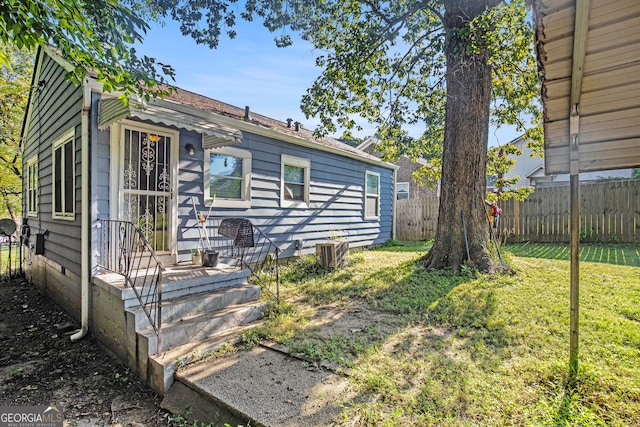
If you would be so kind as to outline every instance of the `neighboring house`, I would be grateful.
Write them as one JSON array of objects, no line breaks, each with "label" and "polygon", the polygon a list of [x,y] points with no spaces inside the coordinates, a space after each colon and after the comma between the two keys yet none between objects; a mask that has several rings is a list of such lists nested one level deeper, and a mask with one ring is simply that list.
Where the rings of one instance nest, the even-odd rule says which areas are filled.
[{"label": "neighboring house", "polygon": [[[413,178],[413,172],[428,164],[425,159],[419,159],[415,162],[406,156],[401,156],[401,158],[395,163],[398,167],[396,179],[396,188],[395,192],[397,200],[406,199],[412,199],[433,196],[439,196],[439,181],[437,187],[433,189],[423,185],[419,185]],[[378,158],[382,158],[382,153],[376,150],[376,145],[380,140],[375,137],[369,137],[356,148]]]},{"label": "neighboring house", "polygon": [[[247,218],[278,246],[282,258],[316,251],[316,243],[339,237],[353,247],[383,243],[393,238],[393,180],[396,167],[366,153],[330,138],[320,139],[290,121],[283,123],[182,89],[163,100],[151,101],[144,107],[132,101],[126,106],[112,94],[103,93],[99,83],[90,79],[78,87],[64,78],[71,66],[50,49],[40,49],[35,65],[34,82],[23,130],[24,186],[24,231],[27,236],[26,274],[55,300],[82,321],[82,329],[72,339],[79,339],[88,329],[146,379],[156,343],[142,338],[143,321],[135,317],[135,337],[123,286],[107,284],[107,276],[100,274],[98,259],[110,254],[101,238],[101,219],[128,221],[136,225],[166,265],[189,264],[192,250],[202,246],[195,210],[219,218]],[[171,382],[166,379],[154,388],[162,393]],[[169,336],[162,341],[163,349],[171,346]]]},{"label": "neighboring house", "polygon": [[[511,156],[516,162],[515,167],[504,175],[505,179],[517,176],[520,178],[512,188],[517,188],[525,186],[539,187],[561,185],[568,185],[569,181],[569,174],[565,174],[545,175],[544,159],[537,156],[531,156],[533,150],[527,146],[525,140],[521,136],[508,143],[515,146],[521,150],[523,154],[516,156]],[[624,179],[632,177],[633,169],[621,169],[617,170],[595,172],[581,173],[579,177],[580,182],[592,182],[611,177]]]}]

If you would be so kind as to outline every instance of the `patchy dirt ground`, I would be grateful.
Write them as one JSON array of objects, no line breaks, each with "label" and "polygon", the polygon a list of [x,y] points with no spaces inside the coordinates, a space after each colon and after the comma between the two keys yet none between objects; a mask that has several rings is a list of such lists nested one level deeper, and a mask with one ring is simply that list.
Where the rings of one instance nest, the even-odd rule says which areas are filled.
[{"label": "patchy dirt ground", "polygon": [[72,344],[69,337],[78,326],[62,309],[43,297],[37,288],[17,279],[8,284],[6,278],[1,278],[0,286],[0,406],[44,405],[55,404],[64,406],[65,426],[139,426],[152,427],[173,425],[169,420],[171,415],[159,407],[160,397],[128,371],[121,363],[111,356],[90,336]]},{"label": "patchy dirt ground", "polygon": [[[37,288],[21,280],[13,279],[10,285],[4,277],[0,279],[0,406],[47,405],[54,404],[63,406],[66,426],[155,427],[175,427],[191,425],[181,418],[172,421],[173,415],[160,407],[161,398],[89,336],[75,343],[70,342],[70,336],[79,326],[66,312],[44,297]],[[322,307],[310,318],[306,333],[309,340],[318,339],[322,341],[336,337],[347,341],[376,342],[398,330],[401,320],[358,304]],[[322,368],[348,375],[337,363],[326,361],[319,363]],[[302,381],[292,372],[279,372],[282,381]],[[261,359],[252,360],[256,370],[261,368]],[[346,349],[345,360],[356,357]],[[265,382],[261,387],[270,388],[269,382]],[[291,405],[284,398],[280,404]]]}]

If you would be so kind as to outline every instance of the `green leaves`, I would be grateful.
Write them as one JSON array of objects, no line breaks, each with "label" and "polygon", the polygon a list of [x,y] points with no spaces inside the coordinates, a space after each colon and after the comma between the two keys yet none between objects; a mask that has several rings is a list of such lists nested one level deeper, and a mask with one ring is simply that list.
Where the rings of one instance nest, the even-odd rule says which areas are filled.
[{"label": "green leaves", "polygon": [[19,209],[22,179],[22,164],[20,140],[20,133],[30,84],[33,65],[33,56],[30,52],[17,49],[11,44],[0,42],[0,51],[6,60],[6,65],[0,66],[0,192],[3,196],[0,207],[0,216],[4,217],[14,209]]},{"label": "green leaves", "polygon": [[[170,66],[160,66],[147,58],[138,58],[131,45],[136,42],[140,42],[149,26],[140,17],[116,0],[46,0],[34,2],[27,2],[16,0],[7,0],[0,5],[0,39],[6,42],[10,41],[20,48],[32,49],[41,46],[51,45],[74,67],[68,77],[77,84],[83,80],[89,73],[98,75],[98,80],[104,84],[106,91],[120,91],[127,97],[132,95],[145,96],[162,96],[170,92],[172,87],[161,86],[173,80],[174,72]],[[0,65],[7,62],[0,56]]]}]

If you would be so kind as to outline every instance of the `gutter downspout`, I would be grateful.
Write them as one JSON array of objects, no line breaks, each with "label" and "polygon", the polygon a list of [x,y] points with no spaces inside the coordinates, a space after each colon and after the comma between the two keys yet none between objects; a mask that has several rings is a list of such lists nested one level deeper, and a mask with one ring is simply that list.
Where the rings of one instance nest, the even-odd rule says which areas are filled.
[{"label": "gutter downspout", "polygon": [[82,85],[83,93],[83,105],[81,123],[81,328],[70,337],[71,341],[74,342],[84,337],[88,333],[89,315],[90,289],[89,265],[90,255],[89,224],[90,220],[89,205],[89,118],[91,103],[91,88],[86,84],[86,80]]},{"label": "gutter downspout", "polygon": [[393,174],[393,181],[392,204],[392,216],[393,214],[392,223],[392,240],[396,240],[397,218],[397,175],[398,169],[394,169]]}]

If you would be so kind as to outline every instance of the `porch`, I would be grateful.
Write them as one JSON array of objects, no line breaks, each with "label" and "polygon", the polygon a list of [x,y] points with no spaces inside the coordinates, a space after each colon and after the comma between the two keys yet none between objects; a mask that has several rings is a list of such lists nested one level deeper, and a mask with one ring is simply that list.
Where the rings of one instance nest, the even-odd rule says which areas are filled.
[{"label": "porch", "polygon": [[[172,386],[176,363],[182,364],[216,349],[225,343],[238,341],[243,331],[254,326],[262,316],[264,303],[259,301],[264,280],[264,269],[277,271],[277,248],[268,242],[258,230],[250,227],[253,238],[253,246],[241,248],[230,238],[216,233],[216,251],[218,258],[215,266],[205,266],[186,263],[167,266],[162,264],[134,224],[120,221],[101,221],[103,253],[110,255],[100,263],[101,271],[93,277],[93,296],[94,334],[120,357],[159,393],[163,394]],[[253,275],[256,279],[250,285],[249,278]]]}]

